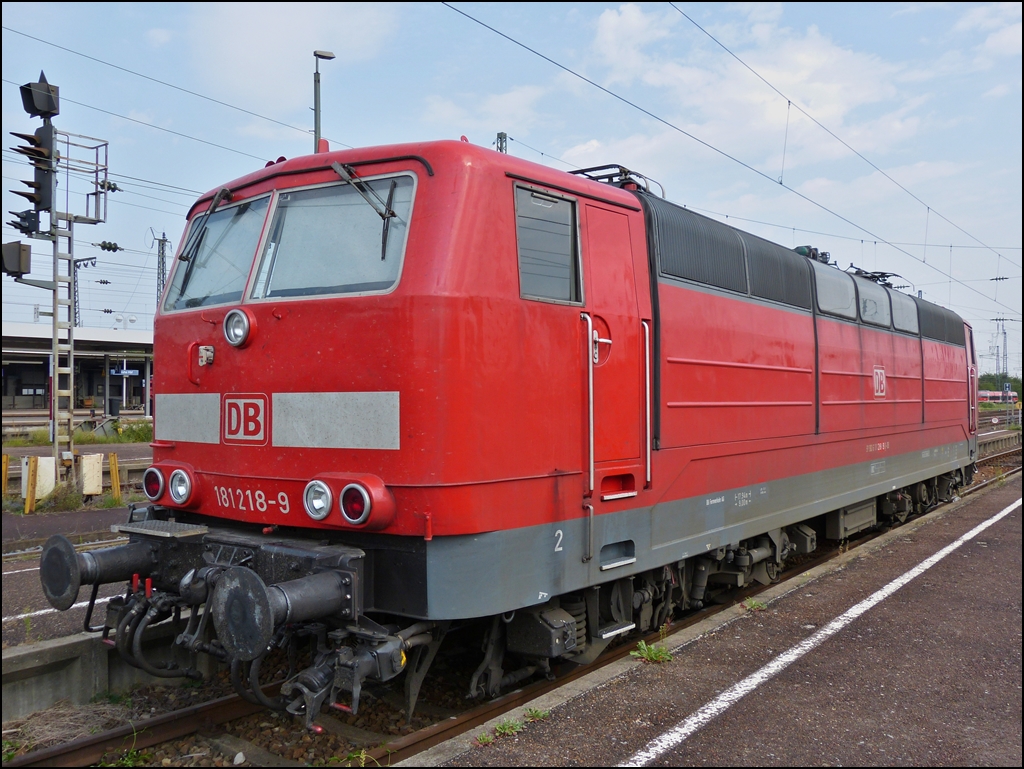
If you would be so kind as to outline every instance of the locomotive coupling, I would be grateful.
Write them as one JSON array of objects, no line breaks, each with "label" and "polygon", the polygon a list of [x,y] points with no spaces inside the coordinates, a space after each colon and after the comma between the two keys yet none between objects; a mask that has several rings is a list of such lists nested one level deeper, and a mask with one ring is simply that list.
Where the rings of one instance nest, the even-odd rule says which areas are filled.
[{"label": "locomotive coupling", "polygon": [[230,657],[245,661],[253,660],[265,651],[272,640],[276,629],[284,623],[300,623],[333,616],[353,620],[359,615],[358,596],[355,572],[329,570],[293,580],[268,585],[250,568],[236,566],[228,569],[219,577],[212,591],[210,607],[217,634]]},{"label": "locomotive coupling", "polygon": [[149,576],[157,567],[157,547],[147,542],[135,542],[115,547],[78,553],[71,542],[64,535],[56,534],[48,539],[43,548],[40,564],[40,579],[45,597],[54,608],[63,611],[69,609],[75,602],[82,584],[94,585],[126,581],[136,574],[142,577]]}]

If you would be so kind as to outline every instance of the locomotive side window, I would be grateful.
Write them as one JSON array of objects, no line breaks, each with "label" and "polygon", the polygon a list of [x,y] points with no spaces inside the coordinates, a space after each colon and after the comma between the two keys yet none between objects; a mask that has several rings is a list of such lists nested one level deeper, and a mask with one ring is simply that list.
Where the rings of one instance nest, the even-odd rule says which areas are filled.
[{"label": "locomotive side window", "polygon": [[575,202],[516,186],[516,218],[521,296],[525,297],[577,303],[582,297],[576,227],[576,209]]},{"label": "locomotive side window", "polygon": [[885,288],[871,281],[861,278],[855,278],[859,297],[859,308],[861,320],[872,325],[889,328],[891,316],[889,301]]},{"label": "locomotive side window", "polygon": [[911,297],[897,291],[889,291],[892,304],[893,323],[895,328],[901,331],[915,334],[919,333],[917,306]]},{"label": "locomotive side window", "polygon": [[415,182],[410,175],[359,182],[389,204],[394,216],[384,218],[351,183],[280,193],[252,294],[253,299],[378,292],[390,289],[397,283],[405,248]]},{"label": "locomotive side window", "polygon": [[748,287],[743,243],[737,231],[731,227],[654,196],[644,196],[643,200],[654,214],[660,274],[746,294]]},{"label": "locomotive side window", "polygon": [[792,251],[766,240],[747,233],[738,233],[746,248],[749,271],[750,291],[753,296],[780,302],[811,310],[811,298],[810,275],[806,264],[808,260]]},{"label": "locomotive side window", "polygon": [[[189,254],[183,254],[188,261],[177,260],[171,283],[164,306],[165,311],[184,309],[235,302],[241,299],[261,234],[270,197],[264,197],[234,206],[221,208],[209,217]],[[202,226],[204,217],[201,213],[192,220],[192,227]],[[190,231],[186,243],[193,239]]]},{"label": "locomotive side window", "polygon": [[815,277],[818,307],[821,312],[853,320],[857,319],[857,303],[855,287],[852,276],[838,269],[812,261]]}]

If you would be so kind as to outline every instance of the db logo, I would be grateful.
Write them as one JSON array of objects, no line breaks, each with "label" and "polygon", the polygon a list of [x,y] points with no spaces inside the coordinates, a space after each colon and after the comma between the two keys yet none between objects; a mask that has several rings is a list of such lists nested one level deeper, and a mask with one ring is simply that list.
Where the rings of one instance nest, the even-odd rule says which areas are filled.
[{"label": "db logo", "polygon": [[267,425],[269,412],[267,396],[260,394],[245,394],[247,395],[225,396],[223,412],[223,439],[224,443],[263,444],[267,442]]},{"label": "db logo", "polygon": [[876,366],[873,371],[874,387],[874,397],[879,398],[884,398],[886,395],[886,378],[884,368]]}]

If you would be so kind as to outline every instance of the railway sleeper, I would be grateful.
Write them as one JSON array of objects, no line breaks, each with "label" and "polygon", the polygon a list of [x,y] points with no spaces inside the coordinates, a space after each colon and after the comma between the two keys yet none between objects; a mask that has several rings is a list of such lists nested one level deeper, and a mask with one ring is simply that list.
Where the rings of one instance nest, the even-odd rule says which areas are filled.
[{"label": "railway sleeper", "polygon": [[[364,551],[349,545],[265,536],[233,529],[211,530],[205,526],[167,520],[167,511],[154,506],[132,511],[129,522],[116,528],[130,537],[127,545],[81,553],[62,535],[51,536],[43,550],[39,571],[45,595],[54,607],[63,610],[74,604],[82,584],[94,586],[85,621],[86,630],[98,632],[131,664],[158,677],[202,678],[196,660],[201,653],[229,665],[234,686],[245,699],[303,718],[308,728],[324,706],[356,714],[365,681],[388,681],[406,672],[406,716],[412,718],[421,685],[450,626],[449,622],[371,619],[362,607]],[[711,550],[704,554],[551,598],[546,603],[491,617],[484,639],[483,659],[471,678],[470,697],[492,697],[534,675],[551,675],[552,660],[589,664],[612,642],[633,630],[649,632],[681,613],[727,598],[734,589],[777,581],[787,558],[815,551],[821,538],[841,540],[872,528],[897,524],[955,496],[961,485],[970,482],[974,468],[967,467],[780,529]],[[187,613],[187,622],[175,638],[170,659],[154,663],[143,650],[142,639],[148,628],[172,620],[179,623]],[[91,619],[99,585],[127,581],[126,593],[109,600],[104,624],[93,627]],[[289,662],[277,696],[265,695],[267,659],[280,650]],[[299,668],[300,650],[308,647],[308,663]]]}]

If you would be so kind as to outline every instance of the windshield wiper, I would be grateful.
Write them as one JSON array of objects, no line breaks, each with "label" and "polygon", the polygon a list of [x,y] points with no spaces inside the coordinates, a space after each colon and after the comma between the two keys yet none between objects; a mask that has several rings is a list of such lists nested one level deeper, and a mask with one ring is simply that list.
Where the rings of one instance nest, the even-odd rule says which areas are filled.
[{"label": "windshield wiper", "polygon": [[193,229],[179,256],[179,260],[187,262],[191,260],[195,254],[206,230],[210,218],[223,201],[232,199],[233,194],[228,188],[224,187],[217,192],[202,218]]},{"label": "windshield wiper", "polygon": [[372,187],[360,180],[351,167],[343,165],[336,161],[330,167],[345,181],[350,184],[381,218],[383,222],[382,230],[381,261],[385,260],[386,256],[387,241],[390,227],[390,220],[398,216],[392,208],[397,181],[392,179],[386,203]]}]

